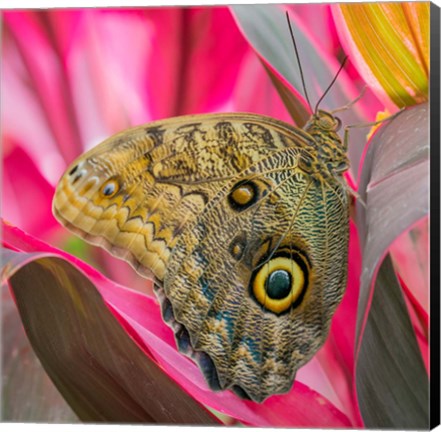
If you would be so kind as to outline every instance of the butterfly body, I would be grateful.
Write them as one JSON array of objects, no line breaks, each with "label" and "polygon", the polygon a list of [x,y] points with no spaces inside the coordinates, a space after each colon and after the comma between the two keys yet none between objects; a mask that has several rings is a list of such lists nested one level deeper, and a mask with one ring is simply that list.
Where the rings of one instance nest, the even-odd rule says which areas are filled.
[{"label": "butterfly body", "polygon": [[89,241],[130,262],[141,274],[154,278],[164,318],[174,329],[179,349],[197,360],[212,389],[231,388],[243,396],[260,402],[272,394],[287,392],[291,388],[296,370],[311,358],[326,338],[331,317],[343,294],[346,284],[348,232],[348,194],[341,175],[348,167],[345,148],[336,132],[339,126],[336,118],[320,110],[303,130],[267,117],[250,114],[231,114],[188,116],[156,122],[125,131],[110,138],[78,159],[61,179],[54,200],[54,212],[63,224]]}]

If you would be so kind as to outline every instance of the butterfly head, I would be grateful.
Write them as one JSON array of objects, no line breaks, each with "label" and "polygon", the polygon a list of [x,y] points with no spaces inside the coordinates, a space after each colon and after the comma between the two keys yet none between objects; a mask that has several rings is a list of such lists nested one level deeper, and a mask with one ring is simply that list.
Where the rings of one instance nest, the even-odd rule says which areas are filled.
[{"label": "butterfly head", "polygon": [[349,161],[347,157],[347,145],[340,137],[338,132],[341,128],[342,124],[340,119],[329,112],[322,110],[317,110],[311,117],[304,129],[313,137],[313,144],[316,148],[320,160],[329,170],[331,174],[341,174],[349,168]]},{"label": "butterfly head", "polygon": [[309,121],[305,127],[306,130],[311,133],[312,132],[333,133],[337,133],[341,128],[341,120],[337,117],[333,116],[330,112],[323,110],[317,110],[317,112],[313,114]]},{"label": "butterfly head", "polygon": [[326,111],[322,110],[318,110],[318,111],[313,117],[313,122],[315,122],[318,127],[324,131],[329,131],[338,132],[341,128],[342,124],[339,118],[334,116],[330,113]]}]

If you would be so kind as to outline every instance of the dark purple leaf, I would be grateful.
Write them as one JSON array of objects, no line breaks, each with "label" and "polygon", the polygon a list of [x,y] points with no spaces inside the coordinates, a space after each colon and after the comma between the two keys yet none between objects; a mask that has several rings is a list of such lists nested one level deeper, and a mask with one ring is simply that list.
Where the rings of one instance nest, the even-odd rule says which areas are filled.
[{"label": "dark purple leaf", "polygon": [[94,422],[143,423],[218,424],[214,417],[185,392],[153,363],[125,331],[105,304],[100,294],[90,280],[65,260],[45,254],[27,254],[8,251],[3,256],[4,271],[2,276],[8,280],[27,335],[34,350],[52,381],[81,420]]}]

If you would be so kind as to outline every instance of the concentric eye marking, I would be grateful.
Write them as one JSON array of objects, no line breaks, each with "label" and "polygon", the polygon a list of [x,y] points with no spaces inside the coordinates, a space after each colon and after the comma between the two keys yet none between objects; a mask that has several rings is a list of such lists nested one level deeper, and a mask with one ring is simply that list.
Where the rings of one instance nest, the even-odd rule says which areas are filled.
[{"label": "concentric eye marking", "polygon": [[253,296],[256,301],[267,310],[276,314],[280,314],[300,305],[305,294],[308,285],[309,271],[308,261],[301,254],[296,251],[283,250],[277,252],[276,256],[258,267],[252,276],[250,288]]},{"label": "concentric eye marking", "polygon": [[230,243],[229,250],[233,258],[239,261],[242,257],[246,246],[246,241],[245,236],[241,235],[239,235]]},{"label": "concentric eye marking", "polygon": [[254,182],[245,180],[247,181],[242,181],[236,184],[228,196],[228,200],[232,208],[238,211],[241,211],[249,207],[257,201],[259,192],[258,187]]},{"label": "concentric eye marking", "polygon": [[114,196],[118,191],[120,187],[119,186],[118,182],[114,179],[110,179],[105,182],[102,186],[100,190],[100,194],[104,197],[106,198],[110,198]]}]

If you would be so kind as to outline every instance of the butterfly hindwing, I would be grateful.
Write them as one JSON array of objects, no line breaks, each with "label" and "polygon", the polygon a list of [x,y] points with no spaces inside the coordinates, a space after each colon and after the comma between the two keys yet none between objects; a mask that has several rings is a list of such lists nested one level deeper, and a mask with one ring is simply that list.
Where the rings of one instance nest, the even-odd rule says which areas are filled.
[{"label": "butterfly hindwing", "polygon": [[[272,159],[274,166],[267,168],[265,159],[258,164],[258,182],[251,172],[245,172],[237,183],[248,184],[255,181],[261,198],[243,210],[232,208],[227,192],[220,194],[215,205],[209,206],[198,219],[195,227],[185,231],[172,252],[169,270],[164,281],[164,289],[173,306],[175,317],[188,331],[193,348],[208,353],[215,365],[221,388],[236,386],[254,400],[261,401],[272,394],[287,391],[290,387],[296,370],[308,360],[326,338],[330,318],[342,295],[345,285],[345,278],[340,269],[346,264],[347,212],[344,206],[346,192],[341,188],[336,190],[310,177],[296,167],[300,152],[297,148],[284,151],[283,164],[277,166],[277,158]],[[256,298],[252,284],[260,270],[265,274],[265,260],[279,259],[279,255],[289,260],[297,258],[303,265],[306,279],[304,289],[286,310],[274,311]]]}]

